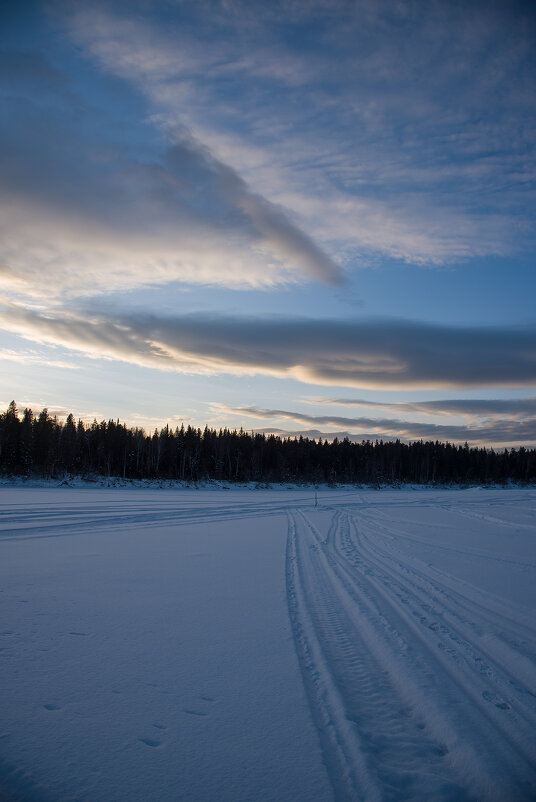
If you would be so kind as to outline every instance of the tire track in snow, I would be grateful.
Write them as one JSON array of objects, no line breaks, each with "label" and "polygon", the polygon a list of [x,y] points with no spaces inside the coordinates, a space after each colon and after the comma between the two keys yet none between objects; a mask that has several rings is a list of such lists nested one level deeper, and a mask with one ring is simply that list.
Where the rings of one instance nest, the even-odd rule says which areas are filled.
[{"label": "tire track in snow", "polygon": [[[89,531],[95,531],[112,527],[127,530],[164,526],[172,524],[190,524],[225,521],[241,520],[247,517],[270,517],[287,514],[289,503],[256,503],[244,502],[220,504],[211,508],[206,506],[193,507],[180,500],[175,504],[171,503],[156,509],[154,503],[150,505],[129,504],[111,505],[99,508],[78,508],[48,511],[41,508],[23,512],[18,508],[0,512],[0,542],[14,539],[27,540],[49,537],[69,537]],[[298,498],[289,504],[299,506],[304,502]]]},{"label": "tire track in snow", "polygon": [[470,799],[462,787],[451,781],[447,750],[441,741],[425,733],[423,719],[413,715],[403,694],[390,677],[390,656],[377,640],[367,605],[356,600],[334,572],[323,548],[330,543],[330,533],[325,541],[319,537],[304,517],[290,515],[287,550],[287,595],[296,648],[313,718],[317,727],[325,762],[337,800],[394,800],[425,798],[437,800]]},{"label": "tire track in snow", "polygon": [[[410,534],[406,531],[396,531],[391,529],[393,510],[390,517],[384,510],[373,510],[370,507],[360,515],[360,521],[365,521],[376,526],[377,532],[380,536],[389,533],[393,536],[418,545],[429,546],[431,542],[414,534]],[[459,555],[463,558],[472,557],[489,560],[503,564],[532,568],[536,566],[525,561],[521,561],[498,555],[492,552],[467,546],[463,549],[452,545],[445,545],[435,542],[434,548],[446,552]],[[502,521],[496,518],[492,520],[480,515],[473,514],[465,515],[456,508],[446,505],[441,505],[441,509],[447,513],[458,514],[472,520],[497,525],[502,525]],[[533,531],[535,526],[524,525],[520,526],[508,524],[509,528],[521,530]],[[425,523],[416,521],[411,524],[415,528],[430,528],[429,522]],[[442,524],[434,523],[437,530],[443,529],[447,532],[453,524]],[[406,520],[404,524],[407,528],[411,523]],[[355,514],[355,510],[348,508],[348,512]]]},{"label": "tire track in snow", "polygon": [[[532,736],[536,729],[536,672],[533,662],[520,651],[516,652],[500,638],[500,629],[512,623],[497,615],[489,616],[482,606],[433,582],[424,574],[408,567],[398,554],[387,555],[372,539],[361,535],[354,521],[354,540],[349,534],[349,528],[345,526],[346,555],[349,562],[366,557],[369,581],[376,589],[378,595],[390,604],[435,660],[442,664],[457,691],[463,691],[472,701],[471,707],[465,710],[459,722],[466,725],[469,721],[482,731],[482,744],[487,744],[486,752],[497,759],[485,770],[489,776],[496,772],[497,760],[501,765],[501,775],[496,782],[502,782],[506,766],[511,772],[510,783],[519,782],[518,795],[530,788],[533,792],[524,798],[531,798],[536,789],[536,750]],[[535,642],[534,631],[520,625],[520,639],[528,638]],[[495,743],[490,735],[490,731],[495,733]]]},{"label": "tire track in snow", "polygon": [[[316,631],[316,626],[311,614],[312,610],[303,586],[301,572],[302,560],[296,534],[296,520],[289,512],[286,557],[286,583],[289,614],[299,663],[314,722],[319,736],[325,764],[337,799],[350,800],[359,798],[359,774],[363,785],[366,773],[358,741],[350,729],[348,720],[344,713],[344,704],[334,683]],[[377,794],[370,799],[380,799]]]},{"label": "tire track in snow", "polygon": [[[487,523],[493,525],[497,525],[519,531],[524,530],[533,531],[533,523],[520,520],[511,520],[501,517],[497,514],[493,515],[488,512],[483,513],[481,509],[473,509],[469,507],[465,507],[460,505],[453,507],[453,505],[447,505],[443,508],[450,512],[454,512],[458,515],[480,522]],[[503,505],[499,503],[493,504],[488,505],[494,513],[496,507],[500,512]]]},{"label": "tire track in snow", "polygon": [[[370,538],[365,543],[345,512],[336,512],[324,537],[303,514],[290,514],[287,550],[287,595],[296,648],[311,708],[336,799],[479,799],[484,800],[533,799],[536,785],[531,738],[535,728],[530,694],[511,705],[496,688],[511,690],[519,682],[487,654],[472,648],[466,610],[458,606],[458,599],[423,576],[393,567],[395,560],[379,550],[372,551]],[[438,622],[437,595],[443,592],[449,602],[448,614]]]},{"label": "tire track in snow", "polygon": [[[523,644],[528,648],[530,643],[534,647],[531,656],[532,664],[536,655],[536,627],[533,620],[505,602],[461,580],[450,577],[431,565],[426,566],[427,572],[423,571],[424,565],[421,560],[405,556],[397,547],[397,540],[410,541],[417,545],[430,546],[430,541],[408,536],[407,532],[397,532],[383,516],[380,520],[369,512],[359,514],[359,531],[356,535],[360,542],[360,549],[369,551],[370,555],[379,554],[383,568],[389,566],[398,573],[403,572],[412,574],[424,586],[426,593],[430,593],[442,603],[449,604],[456,613],[472,619],[473,635],[479,638],[486,628],[517,641],[516,646]],[[516,560],[489,554],[468,547],[465,551],[434,543],[434,549],[455,553],[462,559],[471,559],[475,556],[481,559],[492,559],[507,565],[527,565]],[[349,510],[350,517],[357,527],[354,510]],[[536,673],[533,666],[532,681],[536,683]]]},{"label": "tire track in snow", "polygon": [[[359,555],[366,560],[366,571],[369,581],[413,629],[432,658],[439,659],[451,680],[450,692],[454,701],[464,693],[469,697],[470,704],[457,719],[448,709],[449,716],[460,731],[472,728],[471,738],[480,742],[482,755],[472,770],[476,777],[479,761],[481,776],[493,779],[494,788],[503,788],[498,797],[520,799],[533,798],[536,786],[535,775],[535,751],[531,735],[535,730],[535,711],[533,689],[536,682],[534,663],[523,655],[523,647],[530,643],[535,644],[535,630],[486,609],[485,605],[430,580],[419,560],[421,571],[411,571],[400,556],[391,537],[391,555],[378,554],[379,527],[372,538],[362,534],[364,527],[354,528]],[[516,653],[502,638],[504,631],[514,634]],[[443,695],[449,685],[443,682]],[[489,602],[491,597],[484,595],[483,599]],[[465,588],[474,591],[469,584]]]}]

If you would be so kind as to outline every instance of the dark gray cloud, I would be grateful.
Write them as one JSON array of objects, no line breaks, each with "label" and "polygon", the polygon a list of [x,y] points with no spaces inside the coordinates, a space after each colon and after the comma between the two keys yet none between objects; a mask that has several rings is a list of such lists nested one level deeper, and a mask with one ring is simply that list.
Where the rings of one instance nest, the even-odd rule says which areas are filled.
[{"label": "dark gray cloud", "polygon": [[298,424],[317,427],[330,426],[341,427],[336,433],[313,429],[316,435],[330,438],[334,436],[343,437],[347,434],[351,434],[354,440],[372,439],[433,440],[482,444],[520,444],[531,445],[536,442],[536,415],[529,419],[522,421],[507,419],[476,425],[441,425],[430,423],[413,422],[396,419],[377,419],[366,417],[353,418],[330,415],[311,415],[279,409],[265,409],[257,407],[233,407],[225,405],[216,405],[223,411],[256,419],[272,420],[283,419]]},{"label": "dark gray cloud", "polygon": [[304,273],[318,280],[334,284],[342,283],[343,276],[341,270],[311,239],[292,223],[286,211],[281,207],[250,191],[245,182],[235,171],[215,158],[203,147],[189,139],[170,148],[166,158],[181,195],[183,182],[187,182],[189,194],[194,194],[198,201],[194,208],[206,209],[207,214],[213,212],[214,223],[227,226],[231,223],[241,223],[242,227],[250,232],[254,242],[265,246],[269,251],[295,265]]},{"label": "dark gray cloud", "polygon": [[[285,429],[278,427],[266,427],[262,428],[253,428],[252,431],[266,434],[268,435],[273,434],[285,438],[289,437],[292,438],[301,437],[313,439],[319,439],[331,441],[336,438],[340,440],[347,438],[352,442],[373,441],[379,438],[377,433],[371,432],[370,433],[360,432],[358,435],[348,431],[325,431],[313,428],[309,429]],[[386,437],[383,439],[392,439]],[[397,438],[403,440],[405,438]]]},{"label": "dark gray cloud", "polygon": [[397,320],[352,321],[226,318],[197,316],[174,319],[147,318],[127,321],[142,336],[203,358],[215,359],[224,364],[264,371],[288,373],[306,381],[342,385],[400,387],[411,386],[432,387],[464,387],[533,385],[536,381],[536,331],[534,327],[501,329],[444,326]]},{"label": "dark gray cloud", "polygon": [[474,418],[501,417],[520,418],[536,416],[536,397],[509,399],[449,399],[429,401],[398,402],[394,403],[368,401],[363,399],[341,398],[322,398],[311,399],[312,403],[327,405],[375,408],[406,413],[422,413],[436,415],[456,415]]},{"label": "dark gray cloud", "polygon": [[293,377],[308,383],[376,388],[503,387],[528,387],[536,385],[536,327],[458,327],[392,319],[359,320],[355,321],[290,319],[284,317],[257,319],[244,317],[193,315],[171,317],[137,314],[103,314],[95,310],[66,313],[60,310],[44,315],[6,302],[0,319],[2,327],[81,350],[167,369],[219,373],[259,373]]}]

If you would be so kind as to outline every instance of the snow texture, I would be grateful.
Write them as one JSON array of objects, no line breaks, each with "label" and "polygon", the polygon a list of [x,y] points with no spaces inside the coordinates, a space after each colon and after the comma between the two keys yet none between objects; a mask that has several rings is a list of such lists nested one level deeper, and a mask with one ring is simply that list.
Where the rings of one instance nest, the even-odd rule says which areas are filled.
[{"label": "snow texture", "polygon": [[0,722],[0,796],[1,800],[227,801],[422,800],[528,800],[536,798],[536,626],[533,615],[536,592],[536,491],[532,489],[400,490],[320,489],[316,507],[314,490],[79,488],[4,487],[0,488],[1,661],[3,698]]}]

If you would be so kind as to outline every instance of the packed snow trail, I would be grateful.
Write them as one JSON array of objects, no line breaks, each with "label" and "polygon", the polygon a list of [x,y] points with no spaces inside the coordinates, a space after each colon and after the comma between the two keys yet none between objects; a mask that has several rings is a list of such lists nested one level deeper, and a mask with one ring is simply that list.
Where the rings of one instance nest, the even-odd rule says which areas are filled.
[{"label": "packed snow trail", "polygon": [[536,789],[536,677],[534,667],[535,628],[532,622],[512,618],[487,604],[475,588],[455,589],[417,558],[404,558],[398,546],[395,522],[387,530],[385,516],[366,506],[331,511],[328,516],[310,512],[290,511],[287,550],[287,595],[297,654],[336,800],[469,799],[502,801],[535,799]]}]

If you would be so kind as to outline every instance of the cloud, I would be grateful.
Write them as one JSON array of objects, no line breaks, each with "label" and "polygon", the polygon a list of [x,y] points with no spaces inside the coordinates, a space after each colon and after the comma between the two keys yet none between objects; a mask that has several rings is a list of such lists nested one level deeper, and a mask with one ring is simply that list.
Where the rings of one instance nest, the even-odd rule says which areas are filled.
[{"label": "cloud", "polygon": [[317,398],[304,399],[306,403],[341,406],[352,406],[364,408],[374,408],[403,413],[423,413],[427,415],[455,415],[470,418],[492,418],[496,417],[521,418],[536,416],[536,397],[509,399],[453,399],[388,403],[370,401],[362,399],[317,397]]},{"label": "cloud", "polygon": [[47,367],[74,370],[79,370],[80,366],[76,364],[62,360],[56,360],[50,359],[39,353],[33,351],[29,352],[25,352],[18,350],[0,348],[0,361],[5,361],[14,362],[21,364],[37,365],[40,367]]},{"label": "cloud", "polygon": [[[332,441],[336,438],[340,440],[347,438],[352,442],[375,441],[378,437],[377,433],[373,432],[355,434],[351,432],[341,430],[331,431],[326,431],[314,428],[310,429],[286,429],[278,427],[264,427],[262,428],[253,428],[252,432],[268,435],[274,435],[283,438],[297,438],[301,437],[311,439]],[[403,438],[392,438],[393,439],[399,439],[403,440]],[[391,438],[386,437],[387,440]]]},{"label": "cloud", "polygon": [[[477,4],[469,13],[452,4],[431,3],[417,15],[412,6],[382,2],[275,4],[268,9],[246,3],[138,4],[136,13],[125,3],[51,3],[47,11],[56,38],[36,44],[29,32],[25,50],[15,50],[15,37],[0,55],[4,116],[0,123],[0,258],[14,296],[72,296],[180,282],[253,289],[306,280],[340,284],[344,275],[375,254],[421,264],[440,264],[488,254],[508,254],[534,245],[533,206],[536,175],[530,14]],[[61,33],[65,31],[101,73],[60,47]]]},{"label": "cloud", "polygon": [[[0,236],[0,260],[9,279],[11,291],[31,295],[92,294],[147,285],[183,282],[241,287],[264,287],[310,279],[338,285],[344,276],[336,263],[292,218],[286,209],[253,191],[233,169],[216,158],[207,147],[191,136],[184,128],[176,129],[167,143],[144,122],[137,121],[126,140],[120,124],[110,117],[109,109],[87,108],[87,102],[66,94],[65,80],[52,81],[57,72],[49,65],[48,93],[27,90],[26,82],[14,84],[4,103],[4,123],[0,137]],[[43,54],[4,54],[7,74],[17,68],[20,74],[33,76],[40,65],[48,66]]]},{"label": "cloud", "polygon": [[[71,411],[59,406],[44,403],[41,401],[33,399],[24,399],[19,402],[16,402],[16,406],[19,418],[22,418],[24,410],[27,409],[31,410],[36,418],[42,410],[46,409],[50,417],[56,417],[62,419],[66,418]],[[0,399],[0,410],[5,410],[11,402]]]},{"label": "cloud", "polygon": [[245,178],[255,193],[291,208],[303,229],[340,257],[355,263],[372,252],[416,263],[439,264],[485,255],[511,253],[535,242],[530,208],[534,200],[535,152],[532,41],[533,16],[526,6],[474,3],[469,11],[456,4],[430,3],[424,8],[378,1],[271,5],[269,9],[243,2],[175,4],[163,27],[158,18],[159,3],[140,20],[125,12],[121,5],[69,4],[63,19],[72,37],[105,69],[141,89],[154,111],[153,119],[169,133],[184,125]]},{"label": "cloud", "polygon": [[54,343],[98,357],[124,360],[159,369],[199,373],[261,374],[294,378],[307,383],[368,388],[529,387],[536,385],[536,327],[458,327],[393,319],[353,320],[314,320],[279,317],[254,318],[225,316],[187,315],[172,317],[126,313],[112,315],[89,309],[66,312],[60,308],[42,313],[5,301],[0,309],[0,326],[34,340]]},{"label": "cloud", "polygon": [[[350,430],[353,440],[373,439],[436,440],[455,442],[468,442],[479,445],[492,444],[526,444],[536,443],[536,414],[524,421],[516,421],[509,419],[501,419],[479,425],[441,425],[430,423],[413,422],[397,419],[377,419],[364,417],[354,418],[329,415],[312,415],[277,409],[265,409],[257,407],[235,407],[224,404],[214,404],[213,407],[223,413],[231,413],[242,418],[249,417],[259,420],[284,420],[307,426],[332,426],[339,427],[339,431],[335,433],[314,429],[315,435],[331,439],[335,436],[344,437]],[[305,432],[298,432],[304,436]]]}]

